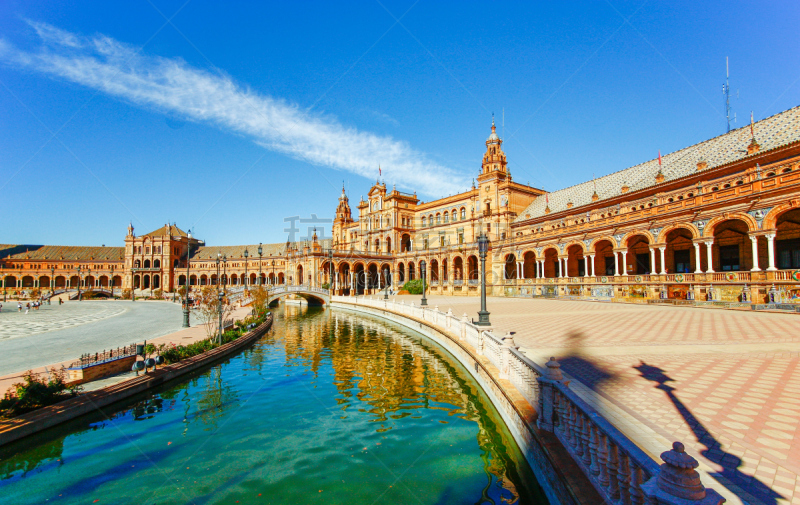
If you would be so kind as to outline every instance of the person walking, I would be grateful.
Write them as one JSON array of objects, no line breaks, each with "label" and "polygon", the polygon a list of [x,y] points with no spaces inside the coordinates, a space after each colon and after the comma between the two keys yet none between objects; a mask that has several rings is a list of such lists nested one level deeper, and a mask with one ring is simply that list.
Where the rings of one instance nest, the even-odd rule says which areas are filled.
[{"label": "person walking", "polygon": [[26,302],[26,307],[25,314],[29,314],[28,313],[30,309],[30,302],[28,302],[27,304]]},{"label": "person walking", "polygon": [[18,302],[18,312],[21,312],[22,310],[22,306],[21,302]]}]

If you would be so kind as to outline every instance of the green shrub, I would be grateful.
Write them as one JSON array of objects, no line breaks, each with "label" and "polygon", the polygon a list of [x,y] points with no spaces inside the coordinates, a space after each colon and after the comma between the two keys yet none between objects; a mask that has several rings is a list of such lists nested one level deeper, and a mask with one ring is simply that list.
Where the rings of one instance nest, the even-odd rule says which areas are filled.
[{"label": "green shrub", "polygon": [[401,288],[407,291],[411,294],[422,294],[422,279],[415,279],[405,283]]},{"label": "green shrub", "polygon": [[[217,336],[185,345],[178,345],[172,344],[168,346],[162,344],[158,349],[159,353],[164,359],[166,364],[171,364],[203,353],[219,346]],[[230,343],[243,335],[247,332],[246,325],[253,323],[259,324],[263,323],[268,313],[266,311],[257,316],[249,316],[243,320],[237,321],[234,328],[229,329],[222,334],[222,344]],[[145,350],[149,353],[150,343]]]},{"label": "green shrub", "polygon": [[323,283],[321,286],[322,289],[328,289],[330,288],[330,284],[328,283]]},{"label": "green shrub", "polygon": [[78,386],[68,386],[65,382],[65,375],[61,372],[52,373],[48,381],[32,372],[28,371],[23,376],[24,382],[15,384],[12,388],[8,390],[0,401],[0,417],[12,417],[60,402],[66,399],[76,396],[82,389]]}]

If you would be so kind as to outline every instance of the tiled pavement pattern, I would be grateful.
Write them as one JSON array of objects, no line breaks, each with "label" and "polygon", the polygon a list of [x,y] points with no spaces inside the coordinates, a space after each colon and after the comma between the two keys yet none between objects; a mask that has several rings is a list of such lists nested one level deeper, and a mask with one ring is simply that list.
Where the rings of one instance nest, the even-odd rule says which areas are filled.
[{"label": "tiled pavement pattern", "polygon": [[91,304],[82,302],[69,304],[69,310],[57,310],[65,306],[49,305],[44,305],[38,310],[31,309],[26,315],[24,304],[22,311],[18,312],[16,303],[7,302],[3,304],[3,309],[0,313],[0,341],[28,336],[85,324],[115,316],[125,312],[125,305],[109,303],[99,307],[95,302]]},{"label": "tiled pavement pattern", "polygon": [[[21,380],[22,373],[30,368],[35,373],[46,374],[51,370],[70,365],[82,352],[145,341],[156,345],[164,343],[187,344],[207,337],[205,326],[197,325],[197,319],[192,315],[190,328],[181,329],[182,317],[180,306],[165,302],[136,302],[135,306],[130,302],[105,302],[72,302],[59,307],[69,310],[60,313],[67,317],[74,311],[84,312],[94,310],[100,312],[106,309],[106,304],[122,304],[125,314],[111,320],[97,319],[78,328],[57,329],[36,335],[26,334],[30,338],[0,341],[0,356],[7,358],[13,354],[12,363],[7,366],[9,359],[3,361],[0,370],[0,395]],[[118,382],[126,377],[109,378],[97,384],[86,385],[84,389],[89,390]],[[232,319],[242,319],[248,315],[251,307],[237,308],[231,314]],[[0,326],[5,321],[0,317]]]},{"label": "tiled pavement pattern", "polygon": [[[714,481],[705,481],[729,498],[728,503],[779,504],[800,503],[800,315],[571,301],[489,298],[488,307],[496,333],[515,331],[515,343],[536,362],[543,364],[550,354],[557,357],[567,375],[582,382],[571,386],[606,414],[620,429],[656,458],[674,440],[683,441]],[[477,318],[478,298],[431,297],[428,304]],[[407,302],[419,303],[419,297],[402,296]]]}]

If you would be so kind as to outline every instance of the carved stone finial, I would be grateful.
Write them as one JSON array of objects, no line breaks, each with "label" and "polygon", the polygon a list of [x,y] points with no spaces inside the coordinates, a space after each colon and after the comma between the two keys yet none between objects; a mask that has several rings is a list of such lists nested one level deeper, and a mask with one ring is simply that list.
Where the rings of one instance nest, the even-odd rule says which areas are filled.
[{"label": "carved stone finial", "polygon": [[560,365],[553,356],[546,364],[547,370],[547,379],[556,380],[562,380],[563,376],[560,370]]},{"label": "carved stone finial", "polygon": [[688,500],[701,500],[705,498],[706,491],[700,480],[699,474],[695,469],[700,465],[693,457],[685,453],[684,445],[680,442],[674,442],[672,450],[663,452],[660,456],[664,462],[661,466],[658,478],[658,488],[669,495]]}]

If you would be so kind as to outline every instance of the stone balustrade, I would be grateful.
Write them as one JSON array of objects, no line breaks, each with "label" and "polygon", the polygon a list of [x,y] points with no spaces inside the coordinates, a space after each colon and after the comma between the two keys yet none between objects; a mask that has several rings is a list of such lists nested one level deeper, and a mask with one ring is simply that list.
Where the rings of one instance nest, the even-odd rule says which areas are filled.
[{"label": "stone balustrade", "polygon": [[484,356],[499,370],[499,378],[508,380],[533,408],[538,413],[537,428],[554,434],[607,503],[625,505],[686,505],[690,504],[719,505],[726,501],[715,490],[703,488],[696,470],[698,462],[685,453],[682,443],[676,442],[672,450],[662,453],[661,457],[664,462],[661,466],[636,445],[570,388],[568,382],[563,380],[559,364],[553,357],[543,368],[522,354],[514,344],[513,333],[499,336],[472,323],[466,314],[459,318],[450,311],[442,312],[437,307],[429,308],[379,298],[332,296],[331,301],[360,305],[381,309],[426,321],[469,345],[477,356]]}]

